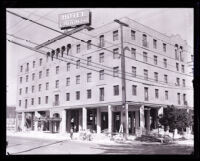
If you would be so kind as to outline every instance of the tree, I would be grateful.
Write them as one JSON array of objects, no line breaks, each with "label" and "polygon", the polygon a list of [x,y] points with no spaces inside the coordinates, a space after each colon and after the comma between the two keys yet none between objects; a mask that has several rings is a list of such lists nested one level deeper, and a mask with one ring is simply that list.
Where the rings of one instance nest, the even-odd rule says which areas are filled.
[{"label": "tree", "polygon": [[185,109],[179,109],[175,108],[172,104],[172,106],[167,106],[166,110],[165,108],[163,114],[163,115],[160,116],[159,121],[162,126],[163,124],[165,131],[169,126],[169,131],[173,132],[174,134],[174,129],[178,129],[178,130],[183,132],[183,130],[187,127],[191,126],[193,122],[192,118],[192,114],[187,112],[187,110]]}]

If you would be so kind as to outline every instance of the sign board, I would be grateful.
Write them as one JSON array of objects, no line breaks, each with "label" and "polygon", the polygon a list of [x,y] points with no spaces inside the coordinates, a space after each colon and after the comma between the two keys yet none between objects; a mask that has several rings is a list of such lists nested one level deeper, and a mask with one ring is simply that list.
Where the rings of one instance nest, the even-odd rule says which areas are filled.
[{"label": "sign board", "polygon": [[58,18],[59,22],[59,27],[62,29],[60,30],[72,28],[85,24],[90,25],[91,23],[91,12],[88,10],[82,10],[80,11],[72,12],[61,14],[60,14]]}]

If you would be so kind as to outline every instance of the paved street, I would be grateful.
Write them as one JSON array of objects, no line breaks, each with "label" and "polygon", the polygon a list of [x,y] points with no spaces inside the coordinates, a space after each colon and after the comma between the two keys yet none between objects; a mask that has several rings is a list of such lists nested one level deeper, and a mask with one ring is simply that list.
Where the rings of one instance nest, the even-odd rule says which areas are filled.
[{"label": "paved street", "polygon": [[8,142],[8,146],[7,151],[11,154],[15,155],[30,154],[191,154],[193,147],[191,146],[173,144],[169,145],[162,145],[158,143],[151,143],[149,144],[141,142],[135,141],[130,143],[126,143],[116,144],[115,143],[105,144],[78,141],[64,140],[58,141],[60,140],[53,140],[30,138],[16,137],[12,136],[8,136],[7,139]]}]

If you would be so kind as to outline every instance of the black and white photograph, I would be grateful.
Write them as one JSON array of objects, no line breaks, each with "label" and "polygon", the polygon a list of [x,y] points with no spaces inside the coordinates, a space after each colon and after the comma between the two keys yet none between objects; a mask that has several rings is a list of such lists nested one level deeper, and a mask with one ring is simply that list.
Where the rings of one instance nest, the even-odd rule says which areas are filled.
[{"label": "black and white photograph", "polygon": [[194,8],[72,8],[11,8],[6,8],[6,155],[45,155],[52,154],[57,155],[86,154],[117,155],[122,154],[145,155],[190,155],[194,153],[194,88],[193,84],[194,64]]}]

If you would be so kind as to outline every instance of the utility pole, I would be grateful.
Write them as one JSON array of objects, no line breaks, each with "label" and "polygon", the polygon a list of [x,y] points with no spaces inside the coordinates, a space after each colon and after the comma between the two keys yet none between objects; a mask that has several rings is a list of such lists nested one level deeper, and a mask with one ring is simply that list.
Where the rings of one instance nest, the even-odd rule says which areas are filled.
[{"label": "utility pole", "polygon": [[126,127],[127,117],[126,115],[128,115],[125,109],[126,107],[126,82],[125,78],[126,80],[125,71],[125,59],[124,52],[126,48],[123,47],[123,26],[128,27],[128,24],[126,24],[116,19],[114,21],[120,24],[121,40],[121,69],[122,91],[122,111],[121,109],[122,114],[121,123],[123,130],[123,138],[124,136],[126,140],[127,138],[127,130],[129,129],[125,129],[129,127]]}]

